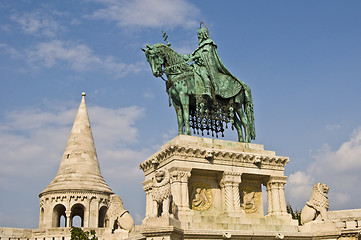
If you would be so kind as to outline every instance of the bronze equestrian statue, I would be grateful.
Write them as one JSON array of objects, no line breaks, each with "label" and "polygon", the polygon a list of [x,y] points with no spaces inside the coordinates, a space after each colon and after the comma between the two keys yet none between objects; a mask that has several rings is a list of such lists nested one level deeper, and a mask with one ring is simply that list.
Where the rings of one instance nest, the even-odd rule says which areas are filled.
[{"label": "bronze equestrian statue", "polygon": [[[167,40],[168,36],[164,33],[163,36],[168,45],[162,44],[147,45],[143,50],[150,65],[154,76],[162,78],[166,81],[166,88],[177,114],[178,128],[178,134],[191,134],[190,127],[199,134],[204,132],[215,134],[218,138],[218,133],[222,134],[229,124],[237,129],[239,142],[249,142],[255,139],[255,128],[253,102],[250,88],[243,82],[230,73],[221,61],[217,51],[217,46],[209,36],[209,30],[202,27],[198,29],[198,36],[199,44],[196,50],[192,54],[184,55],[178,53],[171,48],[171,44]],[[163,78],[164,73],[167,79]]]}]

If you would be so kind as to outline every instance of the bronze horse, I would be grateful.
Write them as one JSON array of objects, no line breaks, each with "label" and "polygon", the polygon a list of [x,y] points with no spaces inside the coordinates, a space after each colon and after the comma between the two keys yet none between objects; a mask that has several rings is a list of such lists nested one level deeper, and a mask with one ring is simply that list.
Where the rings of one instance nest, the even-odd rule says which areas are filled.
[{"label": "bronze horse", "polygon": [[[166,80],[167,92],[172,100],[176,112],[178,124],[178,134],[182,134],[191,135],[191,121],[193,129],[200,129],[203,135],[203,130],[211,130],[213,136],[213,132],[224,132],[223,123],[231,123],[236,129],[238,133],[238,142],[249,142],[255,139],[255,132],[253,106],[253,102],[246,99],[245,94],[245,89],[243,88],[233,97],[226,99],[216,96],[213,102],[204,98],[194,77],[193,67],[187,63],[185,55],[180,54],[173,50],[169,45],[159,44],[155,44],[151,46],[147,45],[145,49],[142,49],[145,53],[147,60],[151,66],[152,72],[155,77],[162,77],[164,73],[168,79]],[[243,135],[242,126],[244,130],[245,138]]]}]

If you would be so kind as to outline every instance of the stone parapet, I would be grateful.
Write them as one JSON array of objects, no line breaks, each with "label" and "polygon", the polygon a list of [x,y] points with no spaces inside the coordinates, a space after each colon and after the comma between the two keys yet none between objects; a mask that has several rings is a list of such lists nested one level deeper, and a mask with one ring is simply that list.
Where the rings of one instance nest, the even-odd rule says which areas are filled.
[{"label": "stone parapet", "polygon": [[331,211],[327,212],[328,219],[333,222],[335,222],[337,228],[341,230],[357,230],[361,231],[361,209],[347,209],[349,210],[345,210]]}]

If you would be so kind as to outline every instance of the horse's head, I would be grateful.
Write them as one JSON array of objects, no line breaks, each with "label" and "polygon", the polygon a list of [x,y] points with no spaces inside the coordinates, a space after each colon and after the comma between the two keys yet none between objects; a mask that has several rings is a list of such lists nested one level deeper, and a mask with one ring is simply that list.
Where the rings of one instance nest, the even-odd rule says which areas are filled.
[{"label": "horse's head", "polygon": [[162,48],[162,45],[165,46],[164,44],[155,44],[151,46],[148,45],[147,44],[145,49],[143,48],[141,49],[145,52],[146,58],[150,65],[152,70],[153,75],[156,77],[160,77],[163,75],[164,59]]}]

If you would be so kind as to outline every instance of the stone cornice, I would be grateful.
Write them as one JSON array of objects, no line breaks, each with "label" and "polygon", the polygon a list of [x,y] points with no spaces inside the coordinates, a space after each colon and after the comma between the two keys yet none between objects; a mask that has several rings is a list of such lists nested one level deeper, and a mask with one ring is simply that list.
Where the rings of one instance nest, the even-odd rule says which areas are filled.
[{"label": "stone cornice", "polygon": [[220,161],[232,161],[235,165],[239,164],[242,165],[246,164],[252,166],[256,165],[262,168],[264,167],[280,169],[281,168],[283,170],[285,166],[289,161],[288,157],[273,156],[265,155],[254,153],[242,152],[226,151],[215,149],[204,149],[174,145],[170,145],[165,148],[152,155],[152,156],[140,164],[139,167],[141,170],[146,171],[157,165],[161,164],[164,160],[172,157],[189,158],[197,158],[206,159],[213,162]]},{"label": "stone cornice", "polygon": [[39,198],[40,198],[47,195],[60,195],[69,194],[86,195],[104,195],[109,196],[114,193],[112,193],[100,191],[90,190],[80,190],[75,189],[71,190],[55,190],[51,191],[43,192],[39,194]]}]

